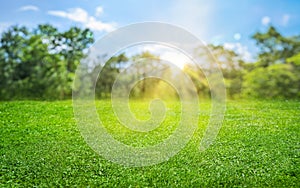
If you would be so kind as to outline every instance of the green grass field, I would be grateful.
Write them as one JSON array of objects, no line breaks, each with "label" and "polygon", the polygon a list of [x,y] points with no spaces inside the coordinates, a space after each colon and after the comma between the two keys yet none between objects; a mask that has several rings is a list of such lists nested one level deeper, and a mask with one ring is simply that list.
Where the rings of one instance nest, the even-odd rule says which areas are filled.
[{"label": "green grass field", "polygon": [[[87,145],[77,128],[73,114],[72,101],[45,102],[33,101],[17,101],[13,102],[0,102],[0,163],[1,167],[0,176],[0,187],[12,187],[16,186],[27,187],[37,186],[42,187],[54,186],[103,187],[212,187],[220,186],[233,187],[300,187],[300,101],[227,101],[227,109],[223,125],[213,145],[203,152],[198,150],[210,113],[210,106],[208,102],[201,103],[201,114],[198,128],[193,137],[184,149],[168,161],[157,165],[145,167],[125,167],[108,161],[97,154]],[[173,103],[169,104],[166,119],[160,127],[148,133],[137,133],[120,126],[111,109],[109,101],[97,101],[97,107],[98,111],[109,133],[122,142],[134,146],[144,146],[156,144],[168,137],[176,127],[180,112],[177,104]],[[145,103],[136,102],[132,105],[139,108],[132,111],[141,119],[150,117]]]}]

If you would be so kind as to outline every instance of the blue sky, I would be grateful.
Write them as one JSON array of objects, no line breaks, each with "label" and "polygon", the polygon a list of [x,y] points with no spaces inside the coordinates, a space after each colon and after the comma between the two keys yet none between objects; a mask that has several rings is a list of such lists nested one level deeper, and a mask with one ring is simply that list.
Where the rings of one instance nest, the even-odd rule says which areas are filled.
[{"label": "blue sky", "polygon": [[114,0],[53,0],[49,1],[37,0],[12,0],[6,1],[2,0],[0,9],[1,13],[0,20],[0,33],[11,25],[18,24],[33,27],[41,23],[49,23],[57,27],[62,30],[74,25],[82,27],[89,27],[95,32],[97,39],[112,30],[132,23],[148,21],[157,21],[171,23],[183,27],[191,32],[207,43],[222,44],[228,48],[236,50],[248,59],[255,56],[256,49],[253,40],[249,37],[257,31],[263,31],[267,29],[270,24],[274,25],[281,33],[288,36],[300,34],[300,0],[247,0],[205,0],[147,0],[126,0],[122,1]]}]

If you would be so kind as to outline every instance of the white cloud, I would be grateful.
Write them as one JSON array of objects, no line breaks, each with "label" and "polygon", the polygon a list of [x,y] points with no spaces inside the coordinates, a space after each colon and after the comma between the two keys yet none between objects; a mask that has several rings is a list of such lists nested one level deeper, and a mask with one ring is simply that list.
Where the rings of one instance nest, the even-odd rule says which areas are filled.
[{"label": "white cloud", "polygon": [[288,23],[290,19],[290,15],[288,14],[284,14],[282,17],[281,24],[284,26],[286,26]]},{"label": "white cloud", "polygon": [[97,6],[99,7],[96,7],[96,14],[95,14],[97,17],[101,15],[103,12],[103,8],[101,6]]},{"label": "white cloud", "polygon": [[235,33],[233,37],[234,37],[235,40],[240,40],[241,38],[241,34],[239,33]]},{"label": "white cloud", "polygon": [[145,45],[141,47],[142,51],[147,51],[151,53],[159,56],[161,60],[164,60],[174,64],[176,66],[180,68],[181,69],[183,69],[185,65],[191,61],[188,57],[177,51],[171,48],[163,46],[157,45]]},{"label": "white cloud", "polygon": [[230,50],[234,51],[241,56],[244,61],[248,62],[252,62],[254,59],[252,55],[248,50],[248,47],[246,46],[244,46],[240,43],[224,43],[224,48]]},{"label": "white cloud", "polygon": [[108,32],[113,30],[115,29],[114,25],[116,24],[109,23],[105,23],[99,20],[92,16],[89,16],[87,12],[83,9],[79,8],[72,8],[74,9],[69,9],[66,11],[58,11],[56,10],[48,11],[48,14],[59,17],[66,18],[75,22],[82,23],[84,26],[96,31],[104,31]]},{"label": "white cloud", "polygon": [[224,43],[224,48],[229,50],[233,50],[235,48],[235,44],[237,43]]},{"label": "white cloud", "polygon": [[270,17],[266,16],[265,16],[261,19],[261,23],[266,26],[267,25],[271,22],[271,21]]},{"label": "white cloud", "polygon": [[39,8],[37,6],[31,5],[25,5],[27,6],[23,6],[18,9],[20,11],[39,11]]},{"label": "white cloud", "polygon": [[109,31],[107,32],[114,30],[115,28],[114,29],[114,24],[110,24],[101,22],[102,21],[98,21],[93,17],[89,17],[88,22],[85,23],[85,26],[93,30],[97,30],[100,31],[104,30],[105,31]]},{"label": "white cloud", "polygon": [[60,17],[68,18],[69,19],[76,22],[85,23],[87,21],[88,17],[88,15],[86,11],[80,8],[75,8],[73,9],[69,9],[69,11],[68,12],[60,11],[48,11],[48,14]]}]

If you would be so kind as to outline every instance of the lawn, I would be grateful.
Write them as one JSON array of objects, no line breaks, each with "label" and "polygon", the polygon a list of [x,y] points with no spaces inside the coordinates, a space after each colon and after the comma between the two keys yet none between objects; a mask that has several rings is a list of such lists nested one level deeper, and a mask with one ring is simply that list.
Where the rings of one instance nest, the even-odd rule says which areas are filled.
[{"label": "lawn", "polygon": [[[156,165],[144,167],[126,167],[106,160],[91,149],[83,139],[77,127],[73,114],[72,101],[24,101],[0,102],[0,163],[1,167],[0,176],[0,187],[12,187],[16,186],[27,187],[37,186],[42,187],[74,186],[83,187],[187,187],[214,187],[218,186],[235,187],[300,187],[300,101],[227,101],[227,109],[223,125],[215,142],[206,151],[199,151],[199,145],[209,119],[210,107],[208,102],[200,103],[201,111],[198,127],[191,140],[180,152],[168,161]],[[115,138],[129,145],[138,147],[157,144],[166,138],[175,130],[180,113],[178,104],[174,103],[167,104],[166,119],[160,127],[148,133],[137,133],[121,126],[113,115],[109,101],[97,101],[97,108],[105,127]],[[132,104],[134,112],[138,118],[145,119],[150,117],[146,103],[137,101]]]}]

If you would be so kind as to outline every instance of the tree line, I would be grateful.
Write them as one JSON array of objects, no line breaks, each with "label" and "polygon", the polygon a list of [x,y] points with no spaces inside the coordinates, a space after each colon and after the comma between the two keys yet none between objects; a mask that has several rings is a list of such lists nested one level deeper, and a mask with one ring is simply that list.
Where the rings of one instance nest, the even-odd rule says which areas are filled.
[{"label": "tree line", "polygon": [[[66,31],[61,31],[49,24],[42,24],[31,30],[23,26],[13,26],[2,33],[0,43],[0,100],[23,99],[66,99],[71,98],[72,94],[73,83],[76,69],[80,62],[86,55],[94,40],[93,32],[88,29],[83,29],[76,27],[72,27]],[[218,61],[223,74],[225,83],[227,90],[227,96],[231,98],[249,97],[254,98],[278,98],[295,99],[300,98],[300,35],[296,36],[284,36],[277,31],[272,25],[266,32],[257,32],[252,37],[259,48],[259,53],[256,62],[245,62],[240,55],[232,50],[228,50],[221,45],[207,45],[213,55]],[[110,96],[112,86],[122,68],[138,59],[152,59],[152,62],[147,62],[149,66],[160,66],[160,59],[158,55],[146,51],[129,57],[124,53],[114,56],[104,64],[100,63],[90,71],[90,77],[88,81],[98,79],[95,90],[97,98],[106,98]],[[158,94],[165,94],[164,91],[170,87],[157,79],[141,81],[132,91],[132,95],[136,97],[151,96]],[[209,97],[210,93],[208,84],[204,74],[201,70],[197,69],[188,63],[182,70],[189,75],[193,82],[199,95]],[[98,78],[97,68],[102,67],[102,72]],[[171,92],[171,96],[177,95]],[[155,90],[153,85],[158,86]],[[171,74],[166,71],[165,74]]]}]

